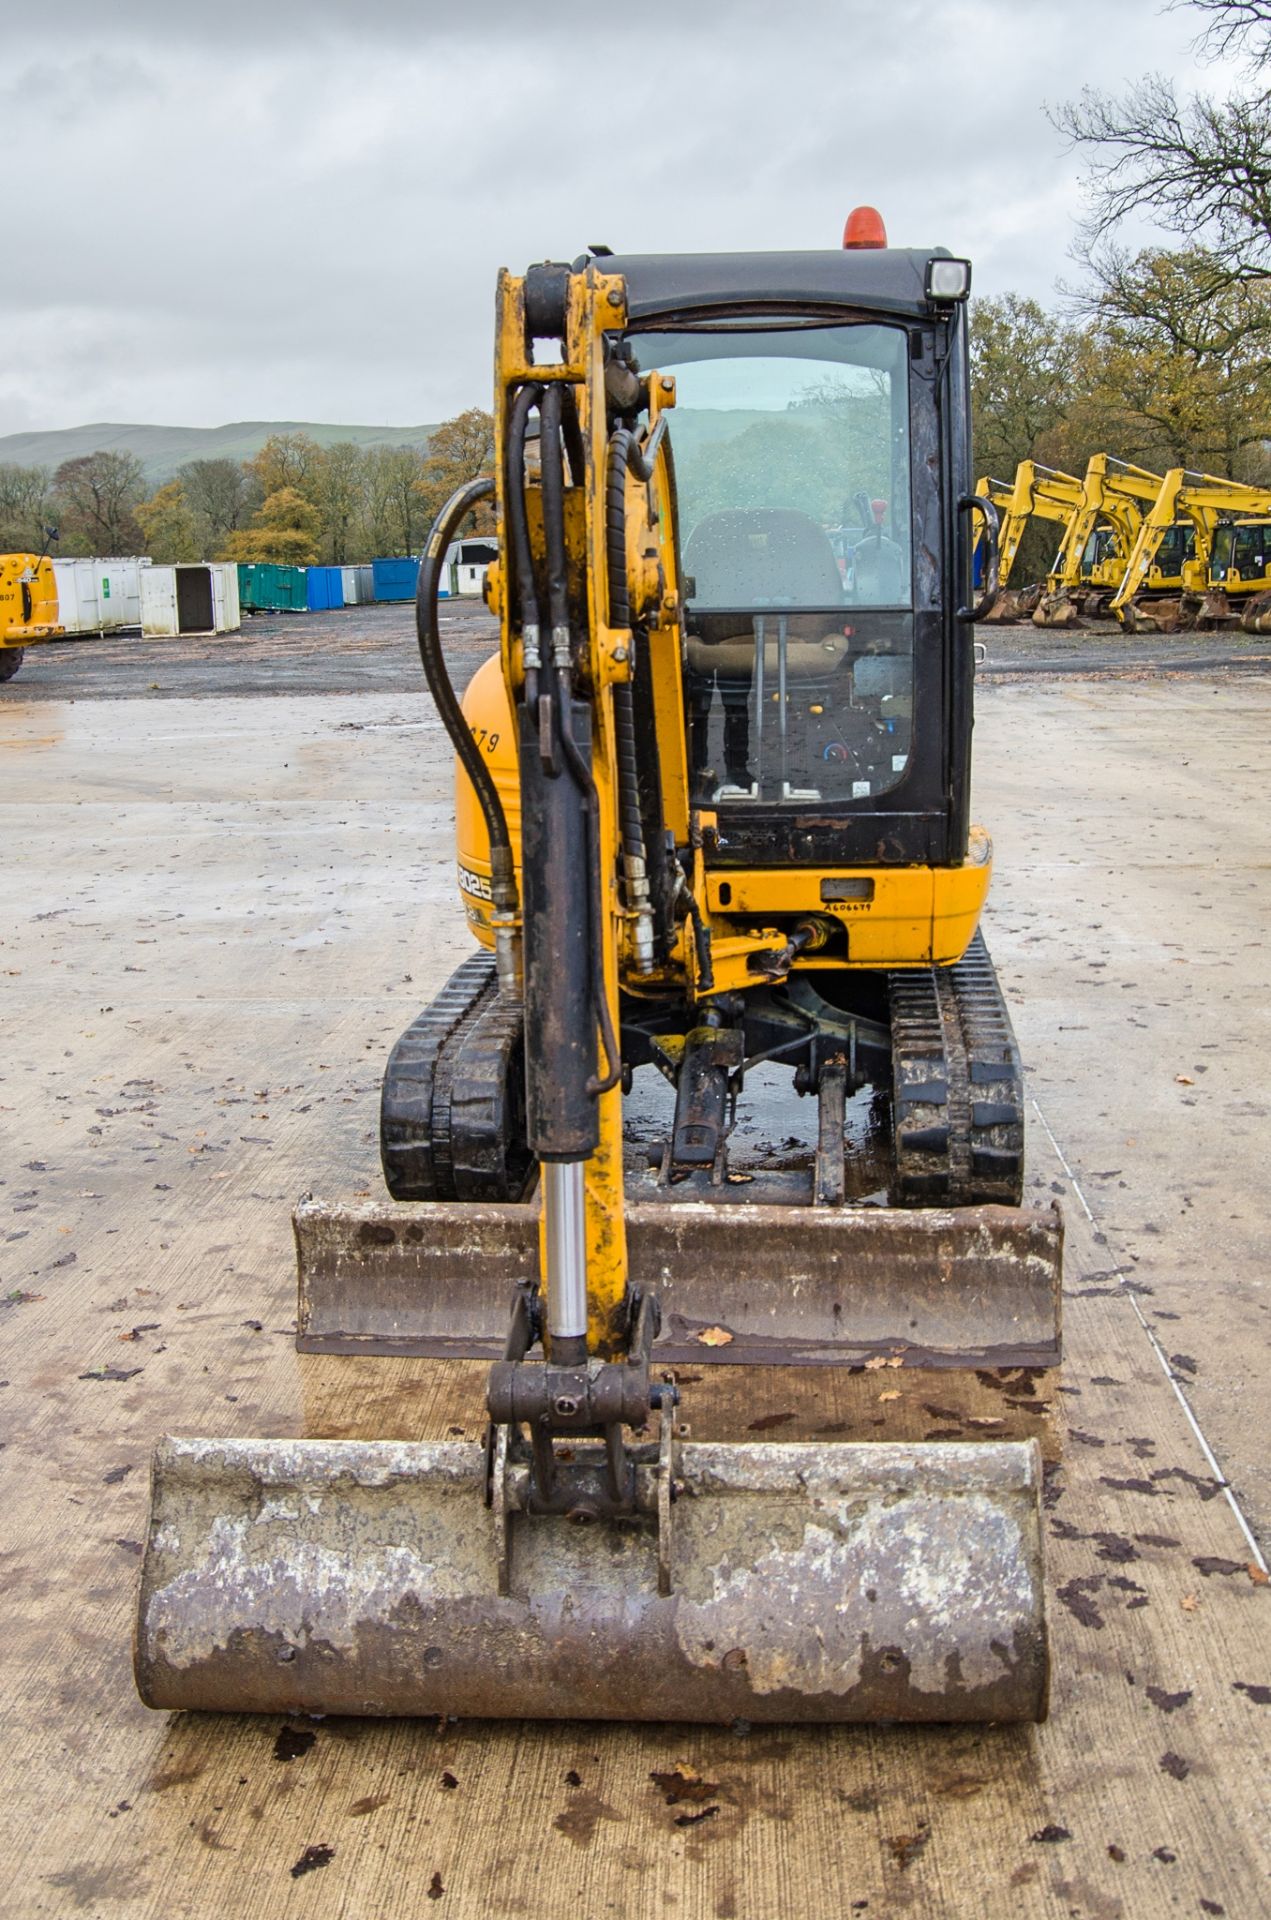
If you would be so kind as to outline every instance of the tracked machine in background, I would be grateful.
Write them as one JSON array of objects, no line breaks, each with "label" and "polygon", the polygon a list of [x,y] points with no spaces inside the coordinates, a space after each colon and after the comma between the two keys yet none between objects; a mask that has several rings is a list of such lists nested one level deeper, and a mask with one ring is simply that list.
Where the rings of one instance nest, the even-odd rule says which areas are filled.
[{"label": "tracked machine in background", "polygon": [[[1048,1671],[1036,1441],[718,1443],[685,1438],[677,1363],[917,1369],[1017,1378],[1058,1363],[1059,1215],[1022,1206],[1024,1115],[1018,1049],[978,924],[991,873],[990,841],[969,815],[973,621],[995,593],[995,513],[970,492],[965,263],[939,250],[891,250],[864,209],[840,253],[585,259],[500,277],[496,345],[496,478],[462,488],[438,517],[420,570],[418,630],[427,679],[458,756],[459,887],[478,948],[396,1044],[383,1085],[382,1146],[391,1202],[299,1208],[300,1346],[310,1352],[488,1357],[487,1442],[167,1440],[157,1453],[137,1631],[137,1683],[152,1706],[283,1711],[706,1720],[1029,1720],[1045,1714]],[[503,540],[489,590],[502,641],[459,705],[440,649],[436,597],[445,550],[475,504],[494,492]],[[816,1116],[803,1157],[739,1173],[729,1149],[748,1088],[781,1066]],[[670,1103],[659,1142],[634,1155],[623,1125],[651,1077]],[[984,588],[971,603],[968,529],[978,514],[988,529]]]},{"label": "tracked machine in background", "polygon": [[1136,605],[1136,597],[1156,576],[1162,547],[1177,522],[1189,523],[1193,534],[1192,554],[1182,567],[1182,594],[1192,596],[1193,608],[1203,618],[1220,619],[1231,613],[1231,599],[1246,599],[1266,590],[1269,546],[1255,531],[1254,540],[1239,540],[1230,523],[1242,518],[1255,527],[1271,513],[1271,490],[1212,475],[1176,468],[1164,474],[1156,500],[1143,520],[1118,590],[1110,602],[1110,610],[1130,631],[1154,625],[1151,609]]},{"label": "tracked machine in background", "polygon": [[60,624],[57,591],[52,563],[45,554],[0,554],[0,683],[13,679],[21,666],[26,648],[57,637],[65,631]]}]

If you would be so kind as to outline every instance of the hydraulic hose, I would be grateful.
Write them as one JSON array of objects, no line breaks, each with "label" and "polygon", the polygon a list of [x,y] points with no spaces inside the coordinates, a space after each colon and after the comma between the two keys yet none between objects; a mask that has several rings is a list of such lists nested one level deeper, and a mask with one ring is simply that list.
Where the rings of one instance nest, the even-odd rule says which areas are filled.
[{"label": "hydraulic hose", "polygon": [[525,702],[531,711],[537,708],[539,670],[541,662],[541,620],[529,538],[524,489],[525,446],[529,416],[542,399],[543,383],[529,383],[518,391],[509,416],[506,456],[506,497],[505,506],[516,584],[525,670]]},{"label": "hydraulic hose", "polygon": [[477,478],[456,490],[438,514],[421,560],[416,595],[416,627],[420,654],[426,681],[453,747],[476,793],[486,824],[491,850],[491,900],[500,913],[514,913],[517,908],[517,889],[510,836],[497,788],[465,721],[446,666],[440,638],[437,607],[439,581],[445,555],[463,520],[475,505],[495,492],[492,478]]},{"label": "hydraulic hose", "polygon": [[607,1063],[606,1073],[590,1078],[587,1090],[595,1096],[613,1089],[621,1080],[621,1057],[608,1000],[603,971],[603,920],[600,883],[599,802],[594,776],[572,733],[573,672],[569,620],[567,556],[564,513],[563,396],[559,383],[549,383],[541,404],[541,475],[552,651],[549,683],[553,682],[560,740],[566,763],[585,803],[590,881],[587,906],[591,953],[592,999]]}]

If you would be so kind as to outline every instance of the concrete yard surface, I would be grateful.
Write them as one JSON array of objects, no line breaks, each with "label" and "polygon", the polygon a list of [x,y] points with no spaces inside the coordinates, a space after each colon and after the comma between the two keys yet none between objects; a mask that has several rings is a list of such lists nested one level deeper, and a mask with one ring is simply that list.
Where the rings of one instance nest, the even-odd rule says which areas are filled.
[{"label": "concrete yard surface", "polygon": [[[454,888],[449,752],[430,705],[409,680],[314,694],[232,692],[159,665],[160,690],[78,697],[72,664],[0,704],[5,906],[0,932],[6,1039],[0,1079],[5,1274],[0,1288],[1,1682],[0,1915],[395,1920],[422,1915],[941,1920],[1130,1920],[1267,1913],[1270,1851],[1271,1595],[1260,1558],[1271,1532],[1265,1176],[1269,1077],[1266,780],[1271,678],[1256,668],[1172,677],[1015,676],[979,689],[975,812],[994,832],[998,864],[987,931],[1017,1022],[1029,1075],[1032,1194],[1061,1196],[1068,1224],[1063,1393],[1032,1408],[1027,1378],[1002,1400],[1002,1428],[1037,1430],[1048,1461],[1046,1527],[1055,1673],[1051,1718],[1040,1728],[826,1729],[330,1721],[149,1713],[133,1693],[129,1640],[151,1446],[161,1434],[477,1437],[484,1370],[474,1365],[297,1357],[289,1207],[305,1188],[335,1199],[378,1196],[377,1089],[388,1046],[470,948]],[[791,1438],[886,1437],[914,1408],[829,1372],[703,1368],[684,1390],[694,1436]],[[925,1430],[949,1431],[947,1409],[929,1405]]]}]

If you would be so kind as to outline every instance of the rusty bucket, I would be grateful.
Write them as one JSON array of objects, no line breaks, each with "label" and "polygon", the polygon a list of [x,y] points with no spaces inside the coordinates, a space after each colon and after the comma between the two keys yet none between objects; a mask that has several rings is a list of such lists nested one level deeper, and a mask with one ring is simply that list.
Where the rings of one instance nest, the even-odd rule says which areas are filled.
[{"label": "rusty bucket", "polygon": [[738,1445],[667,1441],[639,1464],[641,1520],[583,1526],[563,1516],[525,1513],[515,1467],[494,1487],[485,1450],[470,1443],[166,1440],[156,1454],[135,1648],[138,1689],[149,1706],[168,1709],[721,1722],[1031,1721],[1045,1717],[1047,1675],[1037,1443]]}]

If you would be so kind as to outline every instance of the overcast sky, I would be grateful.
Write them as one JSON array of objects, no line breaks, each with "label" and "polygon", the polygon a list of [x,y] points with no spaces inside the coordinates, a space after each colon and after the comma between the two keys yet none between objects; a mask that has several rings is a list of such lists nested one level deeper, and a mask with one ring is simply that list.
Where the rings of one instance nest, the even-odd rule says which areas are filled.
[{"label": "overcast sky", "polygon": [[598,0],[483,0],[464,19],[428,0],[55,0],[45,9],[9,2],[0,135],[11,212],[0,306],[0,432],[104,421],[213,425],[242,418],[416,424],[489,402],[492,298],[497,267],[572,256],[594,241],[632,252],[836,246],[850,205],[876,203],[896,244],[943,244],[974,259],[976,291],[1051,295],[1073,237],[1080,167],[1044,114],[1087,82],[1115,88],[1149,69],[1218,87],[1224,72],[1196,67],[1194,13],[1162,11],[1162,0],[663,0],[607,7]]}]

